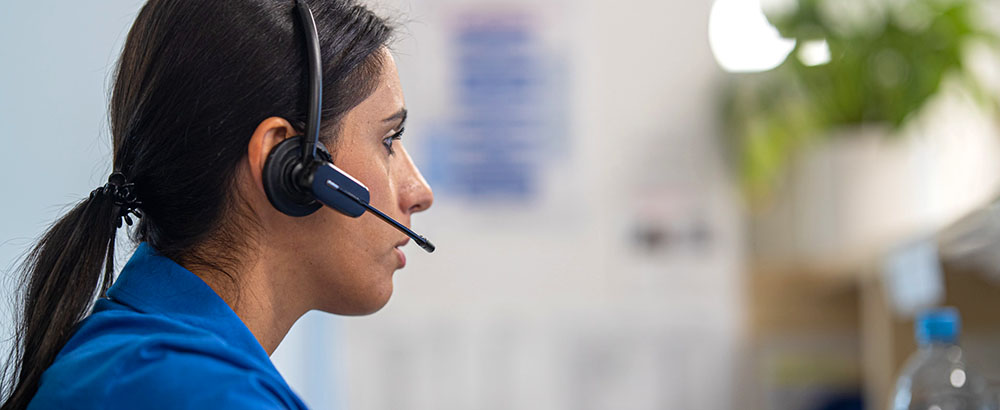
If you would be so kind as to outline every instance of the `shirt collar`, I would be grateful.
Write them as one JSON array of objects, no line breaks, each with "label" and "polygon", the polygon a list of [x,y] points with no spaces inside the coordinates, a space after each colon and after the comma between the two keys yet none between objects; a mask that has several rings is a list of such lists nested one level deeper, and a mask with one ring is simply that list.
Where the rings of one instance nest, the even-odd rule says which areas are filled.
[{"label": "shirt collar", "polygon": [[243,322],[223,299],[199,277],[172,260],[162,255],[147,243],[142,242],[106,294],[110,299],[144,313],[159,314],[214,333],[226,343],[266,363],[266,367],[277,373],[266,352]]}]

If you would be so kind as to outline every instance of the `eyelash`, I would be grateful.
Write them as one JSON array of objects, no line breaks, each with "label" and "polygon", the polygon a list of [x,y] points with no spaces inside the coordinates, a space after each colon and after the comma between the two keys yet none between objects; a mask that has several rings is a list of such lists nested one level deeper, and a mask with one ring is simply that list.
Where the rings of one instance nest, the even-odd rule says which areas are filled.
[{"label": "eyelash", "polygon": [[387,150],[389,155],[393,155],[394,151],[392,147],[394,141],[400,140],[405,130],[405,126],[397,132],[383,139],[383,144]]}]

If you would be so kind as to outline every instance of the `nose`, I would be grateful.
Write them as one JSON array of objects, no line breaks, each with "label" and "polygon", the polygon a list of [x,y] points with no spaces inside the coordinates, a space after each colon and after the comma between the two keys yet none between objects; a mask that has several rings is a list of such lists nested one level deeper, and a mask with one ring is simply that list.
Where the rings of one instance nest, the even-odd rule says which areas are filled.
[{"label": "nose", "polygon": [[404,149],[399,149],[400,153],[404,159],[402,167],[398,168],[402,175],[397,175],[399,202],[400,211],[408,216],[414,213],[421,212],[429,208],[432,204],[434,199],[432,190],[409,155]]}]

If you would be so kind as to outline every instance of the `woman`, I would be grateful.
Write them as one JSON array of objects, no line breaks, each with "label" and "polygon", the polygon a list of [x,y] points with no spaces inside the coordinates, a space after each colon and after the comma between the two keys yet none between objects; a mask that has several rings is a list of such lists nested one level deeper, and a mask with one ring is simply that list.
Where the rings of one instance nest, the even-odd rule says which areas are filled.
[{"label": "woman", "polygon": [[[383,307],[392,292],[392,273],[406,264],[400,249],[407,236],[367,214],[356,219],[328,208],[297,218],[278,210],[268,188],[268,161],[279,144],[309,129],[308,25],[297,16],[291,0],[150,0],[142,9],[128,35],[116,73],[109,110],[114,143],[113,172],[108,181],[54,224],[30,253],[23,268],[25,295],[1,409],[99,408],[305,408],[268,359],[294,322],[312,308],[343,315],[367,315]],[[406,113],[395,65],[386,47],[392,30],[383,19],[349,0],[312,0],[322,78],[320,138],[336,165],[369,188],[371,205],[408,226],[411,215],[431,206],[433,194],[400,143]],[[141,244],[112,286],[115,237],[118,227],[139,218],[131,236]]]}]

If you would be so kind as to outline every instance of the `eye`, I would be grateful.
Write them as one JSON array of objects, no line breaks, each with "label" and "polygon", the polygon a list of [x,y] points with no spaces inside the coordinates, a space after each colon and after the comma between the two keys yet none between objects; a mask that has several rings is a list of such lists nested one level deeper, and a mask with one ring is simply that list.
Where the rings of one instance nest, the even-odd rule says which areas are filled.
[{"label": "eye", "polygon": [[396,132],[388,136],[383,139],[383,144],[386,148],[389,155],[394,155],[393,145],[393,141],[400,140],[405,130],[405,126]]}]

